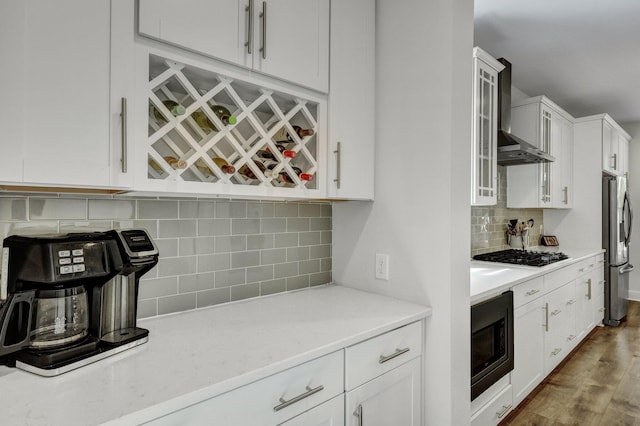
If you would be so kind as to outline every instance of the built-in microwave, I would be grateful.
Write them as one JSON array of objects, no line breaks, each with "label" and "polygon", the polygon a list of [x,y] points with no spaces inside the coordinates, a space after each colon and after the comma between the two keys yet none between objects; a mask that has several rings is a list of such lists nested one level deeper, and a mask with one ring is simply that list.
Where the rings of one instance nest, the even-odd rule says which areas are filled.
[{"label": "built-in microwave", "polygon": [[471,401],[511,371],[514,366],[514,349],[513,342],[514,338],[513,315],[513,291],[508,291],[498,296],[471,306]]}]

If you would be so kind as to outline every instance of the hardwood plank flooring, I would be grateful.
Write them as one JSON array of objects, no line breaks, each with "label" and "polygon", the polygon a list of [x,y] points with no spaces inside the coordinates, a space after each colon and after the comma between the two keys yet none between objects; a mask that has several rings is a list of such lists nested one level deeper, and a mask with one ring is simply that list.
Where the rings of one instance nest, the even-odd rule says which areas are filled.
[{"label": "hardwood plank flooring", "polygon": [[619,327],[597,327],[578,349],[541,383],[524,402],[502,422],[501,426],[511,425],[552,426],[568,425],[621,426],[633,425],[640,426],[640,302],[630,302],[627,318]]}]

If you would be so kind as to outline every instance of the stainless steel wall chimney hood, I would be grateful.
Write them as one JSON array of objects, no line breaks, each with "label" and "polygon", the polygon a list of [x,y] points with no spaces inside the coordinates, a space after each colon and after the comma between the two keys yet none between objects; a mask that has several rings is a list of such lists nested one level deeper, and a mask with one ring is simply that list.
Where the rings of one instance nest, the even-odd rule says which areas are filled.
[{"label": "stainless steel wall chimney hood", "polygon": [[532,144],[516,136],[511,133],[511,64],[503,58],[498,59],[505,67],[498,75],[498,115],[497,120],[498,134],[497,161],[498,165],[508,166],[513,165],[530,164],[555,161],[554,157],[541,150]]}]

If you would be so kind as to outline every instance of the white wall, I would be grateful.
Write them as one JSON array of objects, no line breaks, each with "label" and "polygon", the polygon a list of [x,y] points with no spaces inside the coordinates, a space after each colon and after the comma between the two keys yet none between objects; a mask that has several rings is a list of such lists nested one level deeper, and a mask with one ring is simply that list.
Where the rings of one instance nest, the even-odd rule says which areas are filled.
[{"label": "white wall", "polygon": [[[469,423],[470,391],[470,311],[469,286],[470,208],[469,204],[473,25],[473,0],[377,0],[376,71],[376,189],[374,203],[351,202],[333,204],[333,276],[336,283],[433,306],[433,314],[427,324],[425,378],[426,425],[463,425]],[[375,252],[390,255],[390,281],[376,280],[374,273]]]},{"label": "white wall", "polygon": [[630,274],[630,298],[634,300],[640,300],[640,123],[630,123],[622,126],[633,138],[630,144],[629,167],[629,191],[631,200],[635,215],[630,246],[630,263],[638,268]]}]

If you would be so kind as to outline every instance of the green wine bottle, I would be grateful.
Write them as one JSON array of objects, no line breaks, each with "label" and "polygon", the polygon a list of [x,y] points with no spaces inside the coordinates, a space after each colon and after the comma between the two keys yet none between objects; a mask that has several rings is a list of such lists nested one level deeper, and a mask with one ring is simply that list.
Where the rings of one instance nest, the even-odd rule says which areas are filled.
[{"label": "green wine bottle", "polygon": [[[171,100],[164,100],[162,102],[167,109],[175,116],[179,116],[185,114],[185,109],[182,105],[175,101]],[[157,121],[167,123],[168,121],[163,115],[156,107],[152,107],[154,116]]]}]

